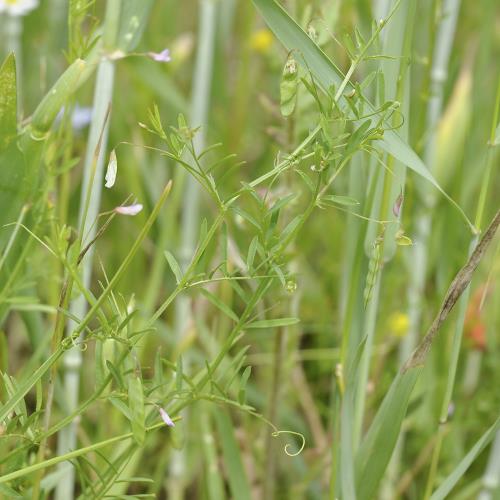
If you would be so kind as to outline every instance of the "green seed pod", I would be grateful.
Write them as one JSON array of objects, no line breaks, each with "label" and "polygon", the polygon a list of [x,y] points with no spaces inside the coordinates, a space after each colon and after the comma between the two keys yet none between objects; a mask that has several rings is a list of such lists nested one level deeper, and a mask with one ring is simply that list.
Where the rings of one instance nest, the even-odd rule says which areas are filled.
[{"label": "green seed pod", "polygon": [[298,66],[293,56],[289,56],[284,68],[280,85],[280,102],[281,112],[284,117],[288,117],[292,114],[295,108],[297,99],[298,77]]}]

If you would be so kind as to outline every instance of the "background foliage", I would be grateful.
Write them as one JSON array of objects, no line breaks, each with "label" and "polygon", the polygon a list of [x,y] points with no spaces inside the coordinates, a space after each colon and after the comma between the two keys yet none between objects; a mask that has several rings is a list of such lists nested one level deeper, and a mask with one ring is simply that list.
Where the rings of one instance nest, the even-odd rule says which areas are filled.
[{"label": "background foliage", "polygon": [[[493,240],[458,305],[438,331],[424,365],[400,371],[439,310],[451,281],[468,259],[498,208],[500,14],[496,0],[471,2],[402,0],[394,2],[291,0],[280,5],[271,0],[162,2],[47,0],[23,17],[11,16],[0,1],[0,122],[0,494],[8,498],[315,498],[466,498],[496,499],[500,494],[499,390],[500,316],[498,237]],[[115,185],[101,189],[112,150],[118,159]],[[116,206],[144,206],[135,217],[122,216]],[[172,60],[160,59],[166,47]]]}]

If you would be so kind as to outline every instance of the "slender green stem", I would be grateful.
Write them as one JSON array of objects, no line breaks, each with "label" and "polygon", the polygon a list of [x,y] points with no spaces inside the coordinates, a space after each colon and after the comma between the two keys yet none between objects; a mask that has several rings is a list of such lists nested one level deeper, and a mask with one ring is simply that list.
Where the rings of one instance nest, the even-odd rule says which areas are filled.
[{"label": "slender green stem", "polygon": [[[277,425],[278,408],[280,403],[280,388],[282,384],[282,377],[284,346],[284,333],[283,328],[279,328],[275,333],[274,352],[274,357],[272,365],[271,390],[269,392],[268,414],[267,419]],[[264,466],[264,481],[263,492],[264,498],[274,498],[276,487],[276,444],[271,434],[268,433],[266,439],[266,460]]]},{"label": "slender green stem", "polygon": [[[98,442],[86,447],[75,450],[32,465],[18,470],[0,477],[0,484],[8,482],[30,474],[75,458],[82,456],[105,447],[134,437],[132,431],[121,435]],[[165,426],[166,425],[162,422],[146,428],[146,432],[149,433]],[[180,417],[172,419],[177,421]]]}]

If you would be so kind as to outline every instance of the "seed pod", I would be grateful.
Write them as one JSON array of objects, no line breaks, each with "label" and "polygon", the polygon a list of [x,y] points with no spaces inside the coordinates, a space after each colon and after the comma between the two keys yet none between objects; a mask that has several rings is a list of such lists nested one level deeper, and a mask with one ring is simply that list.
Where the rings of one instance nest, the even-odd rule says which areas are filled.
[{"label": "seed pod", "polygon": [[293,56],[289,56],[284,68],[280,85],[280,102],[281,112],[284,117],[288,117],[292,114],[295,108],[297,99],[298,77],[298,69],[297,64]]},{"label": "seed pod", "polygon": [[364,305],[366,309],[366,307],[371,298],[374,286],[376,282],[377,277],[380,265],[381,256],[381,252],[380,245],[382,241],[382,238],[377,238],[374,243],[368,266],[368,270],[364,292]]}]

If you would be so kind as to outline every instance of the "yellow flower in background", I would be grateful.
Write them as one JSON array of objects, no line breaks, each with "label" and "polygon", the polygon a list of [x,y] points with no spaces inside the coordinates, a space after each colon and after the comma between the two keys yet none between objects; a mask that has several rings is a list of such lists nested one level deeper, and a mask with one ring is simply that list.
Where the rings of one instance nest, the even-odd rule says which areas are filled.
[{"label": "yellow flower in background", "polygon": [[251,36],[250,41],[250,48],[258,52],[263,53],[267,53],[272,45],[274,39],[272,33],[267,29],[264,28],[254,32]]},{"label": "yellow flower in background", "polygon": [[398,337],[403,337],[407,334],[409,327],[409,318],[407,314],[400,312],[394,312],[389,316],[388,320],[388,324],[389,328],[394,335]]}]

